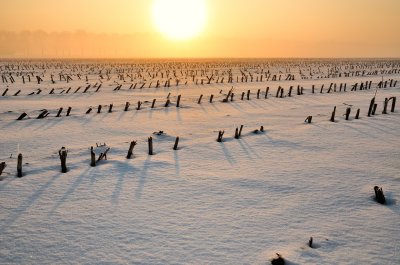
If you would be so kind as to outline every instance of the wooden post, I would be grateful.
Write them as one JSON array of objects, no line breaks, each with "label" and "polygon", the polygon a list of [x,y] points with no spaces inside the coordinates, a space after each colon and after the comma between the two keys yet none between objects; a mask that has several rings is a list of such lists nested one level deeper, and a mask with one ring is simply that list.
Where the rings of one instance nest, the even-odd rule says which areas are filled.
[{"label": "wooden post", "polygon": [[67,155],[67,151],[65,147],[62,147],[59,151],[59,157],[61,161],[61,171],[62,173],[66,173],[67,171],[66,161]]},{"label": "wooden post", "polygon": [[282,87],[280,93],[280,98],[283,98],[284,89]]},{"label": "wooden post", "polygon": [[374,96],[371,100],[368,112],[368,117],[370,117],[373,111],[374,106],[375,102],[375,98]]},{"label": "wooden post", "polygon": [[91,106],[86,112],[86,114],[89,114],[92,110]]},{"label": "wooden post", "polygon": [[61,107],[58,112],[56,116],[56,117],[60,117],[61,113],[63,109],[62,107]]},{"label": "wooden post", "polygon": [[72,107],[69,107],[67,110],[66,116],[70,116],[70,113],[72,109]]},{"label": "wooden post", "polygon": [[153,138],[151,137],[149,137],[148,140],[148,150],[149,148],[148,153],[149,155],[153,155],[153,140],[152,142]]},{"label": "wooden post", "polygon": [[153,101],[151,107],[152,108],[156,107],[155,106],[156,99],[153,99]]},{"label": "wooden post", "polygon": [[133,152],[134,147],[137,143],[137,141],[132,141],[130,144],[130,145],[127,156],[126,158],[129,159],[131,159]]},{"label": "wooden post", "polygon": [[388,99],[391,100],[392,100],[391,112],[394,112],[395,110],[396,101],[396,97],[392,97]]},{"label": "wooden post", "polygon": [[241,125],[240,128],[239,133],[239,137],[241,137],[242,129],[243,129],[243,125]]},{"label": "wooden post", "polygon": [[140,101],[138,101],[137,106],[137,108],[135,109],[140,110],[142,102]]},{"label": "wooden post", "polygon": [[382,188],[380,188],[377,186],[374,187],[375,194],[375,198],[377,202],[381,204],[385,204],[386,202],[385,196],[384,196]]},{"label": "wooden post", "polygon": [[101,113],[102,106],[100,104],[98,107],[97,113]]},{"label": "wooden post", "polygon": [[209,102],[212,103],[213,101],[213,99],[214,95],[212,94],[211,93],[210,100]]},{"label": "wooden post", "polygon": [[346,109],[346,115],[345,113],[346,119],[347,120],[349,120],[349,117],[351,112],[351,108],[350,107]]},{"label": "wooden post", "polygon": [[372,115],[376,115],[375,114],[377,107],[378,104],[374,104],[373,108]]},{"label": "wooden post", "polygon": [[3,171],[7,165],[5,162],[1,162],[0,165],[0,177]]},{"label": "wooden post", "polygon": [[248,90],[247,93],[247,100],[250,100],[250,90]]},{"label": "wooden post", "polygon": [[111,104],[110,103],[108,112],[111,113],[112,113],[113,104]]},{"label": "wooden post", "polygon": [[313,248],[313,237],[310,237],[309,242],[308,244],[310,248]]},{"label": "wooden post", "polygon": [[265,99],[269,98],[268,97],[269,87],[267,87],[266,90],[265,95]]},{"label": "wooden post", "polygon": [[25,117],[27,116],[27,112],[26,114],[25,112],[21,114],[17,119],[17,120],[21,120]]},{"label": "wooden post", "polygon": [[311,123],[312,121],[312,116],[308,116],[305,121],[307,123]]},{"label": "wooden post", "polygon": [[165,104],[165,107],[168,107],[170,103],[170,100],[168,98]]},{"label": "wooden post", "polygon": [[22,161],[23,157],[21,153],[18,155],[17,168],[17,175],[20,179],[22,176]]},{"label": "wooden post", "polygon": [[224,131],[219,131],[218,135],[217,142],[222,142],[222,138],[224,133]]},{"label": "wooden post", "polygon": [[360,109],[358,109],[356,114],[355,119],[359,119]]},{"label": "wooden post", "polygon": [[336,106],[335,106],[333,111],[331,117],[330,121],[333,122],[335,122],[335,118]]},{"label": "wooden post", "polygon": [[264,132],[264,127],[262,125],[260,128],[260,132]]},{"label": "wooden post", "polygon": [[93,150],[93,145],[91,148],[91,164],[89,164],[93,167],[97,166],[96,165],[96,158],[95,154]]},{"label": "wooden post", "polygon": [[198,104],[201,104],[201,99],[202,101],[203,94],[201,94],[198,100]]},{"label": "wooden post", "polygon": [[258,89],[257,94],[257,99],[261,98],[260,97],[260,91],[261,93],[260,89]]},{"label": "wooden post", "polygon": [[235,134],[234,138],[237,139],[239,139],[239,130],[237,127],[235,130]]},{"label": "wooden post", "polygon": [[124,111],[128,111],[130,104],[129,102],[126,102],[125,106]]},{"label": "wooden post", "polygon": [[293,86],[290,86],[288,96],[291,97],[292,89],[293,91]]},{"label": "wooden post", "polygon": [[312,94],[316,93],[315,92],[315,85],[312,85]]},{"label": "wooden post", "polygon": [[178,95],[176,107],[178,108],[180,105],[181,95]]},{"label": "wooden post", "polygon": [[383,114],[387,114],[387,108],[389,100],[388,98],[385,98],[384,103],[384,107],[382,113]]},{"label": "wooden post", "polygon": [[178,150],[179,137],[176,137],[175,143],[173,149],[174,150]]},{"label": "wooden post", "polygon": [[244,99],[245,93],[246,92],[242,92],[241,99],[242,101]]}]

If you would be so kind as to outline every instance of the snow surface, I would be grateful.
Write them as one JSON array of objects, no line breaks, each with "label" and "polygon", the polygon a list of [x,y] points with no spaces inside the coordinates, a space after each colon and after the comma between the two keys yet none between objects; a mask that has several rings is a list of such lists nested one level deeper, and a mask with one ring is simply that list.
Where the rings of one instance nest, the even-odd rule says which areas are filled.
[{"label": "snow surface", "polygon": [[[86,82],[75,77],[71,83],[59,82],[51,84],[47,71],[43,83],[38,85],[33,82],[23,85],[19,78],[16,83],[0,84],[0,94],[8,87],[11,93],[0,99],[0,161],[8,163],[0,182],[0,264],[268,264],[277,252],[292,264],[400,264],[400,210],[398,201],[400,197],[400,123],[399,106],[394,113],[382,115],[382,103],[385,97],[400,96],[400,86],[378,90],[376,98],[378,105],[377,114],[369,119],[366,114],[377,84],[380,80],[399,79],[400,74],[390,75],[326,78],[288,81],[278,81],[195,85],[191,82],[168,88],[148,88],[129,90],[130,82],[124,83],[120,91],[115,91],[117,75],[104,82],[99,92],[48,95],[51,88],[85,88]],[[90,146],[105,142],[110,148],[107,159],[90,168]],[[64,145],[68,150],[67,173],[61,174],[58,151]],[[382,186],[388,205],[379,205],[374,199],[374,185]],[[373,80],[372,90],[350,91],[350,84]],[[275,98],[278,85],[287,89],[291,85],[295,87],[292,97]],[[347,92],[325,93],[331,82],[347,84]],[[16,178],[17,152],[23,153],[23,178]],[[220,102],[233,85],[235,95],[234,102],[224,103]],[[130,143],[137,139],[133,160],[125,159]],[[153,137],[155,156],[147,155],[147,139]],[[108,106],[104,106],[101,114],[96,113],[98,104],[106,105],[114,103],[114,111],[107,114]],[[50,110],[50,115],[43,120],[34,119],[42,109]],[[239,140],[233,138],[235,128],[244,125],[242,136]],[[344,120],[346,104],[352,105],[351,120]],[[251,90],[251,100],[240,100],[241,91]],[[329,122],[333,106],[337,106],[336,123]],[[225,130],[223,143],[216,142],[218,130]],[[15,121],[24,110],[32,119]],[[176,135],[180,137],[179,150],[172,150]],[[296,95],[297,84],[305,87],[304,95]],[[39,95],[26,95],[39,87],[45,91]],[[165,109],[164,104],[169,91],[172,105]],[[176,97],[182,95],[181,108],[175,108]],[[54,117],[59,107],[65,107],[61,118]],[[146,101],[140,110],[135,109],[137,100]],[[303,122],[308,115],[314,116],[311,125]],[[268,99],[263,99],[266,86],[271,88]],[[358,107],[362,110],[358,121],[353,118]],[[132,103],[128,112],[123,111],[126,100]],[[98,78],[92,73],[88,84],[94,84]],[[72,106],[71,117],[65,117],[65,109]],[[156,109],[150,109],[152,98],[157,98]],[[315,248],[309,248],[307,244],[312,235]],[[208,103],[210,94],[216,95],[213,104]],[[262,90],[261,99],[256,99],[257,88]],[[202,104],[197,104],[199,94],[204,94]],[[264,125],[264,133],[252,133]],[[319,94],[319,88],[325,83],[324,94]],[[21,88],[21,96],[10,96]],[[94,111],[84,115],[90,105]],[[310,94],[313,83],[317,93]],[[161,130],[165,133],[160,135],[152,134]]]}]

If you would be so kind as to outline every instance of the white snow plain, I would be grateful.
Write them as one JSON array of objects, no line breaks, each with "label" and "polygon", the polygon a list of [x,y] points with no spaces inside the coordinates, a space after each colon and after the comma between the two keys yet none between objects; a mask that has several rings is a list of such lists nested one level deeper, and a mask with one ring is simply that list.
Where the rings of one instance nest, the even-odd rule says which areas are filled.
[{"label": "white snow plain", "polygon": [[[0,182],[0,264],[267,264],[279,252],[289,264],[400,264],[400,128],[399,101],[395,113],[381,114],[385,97],[400,97],[400,86],[377,89],[377,114],[367,118],[369,104],[381,80],[399,79],[400,73],[352,77],[326,76],[329,68],[321,62],[307,62],[290,70],[296,74],[293,81],[236,82],[237,70],[247,67],[227,63],[235,72],[233,83],[196,84],[188,77],[188,83],[157,88],[129,89],[132,79],[122,82],[117,72],[109,72],[110,80],[103,79],[99,93],[93,87],[86,93],[82,93],[87,84],[100,84],[99,74],[88,70],[88,82],[72,74],[73,82],[59,81],[58,74],[77,62],[67,61],[57,64],[50,61],[44,70],[29,70],[43,74],[43,84],[24,83],[13,73],[16,83],[0,83],[0,94],[8,87],[9,92],[0,99],[0,160],[7,163]],[[90,146],[105,142],[110,148],[107,160],[99,162],[96,167],[90,167]],[[67,173],[61,173],[58,151],[64,145],[68,150]],[[374,201],[374,185],[382,186],[388,205],[381,205]],[[301,79],[298,71],[300,67],[318,69],[326,73]],[[373,80],[371,90],[350,91],[351,84]],[[347,91],[326,93],[330,83],[347,83]],[[16,178],[17,154],[23,153],[23,178]],[[220,102],[233,86],[235,95],[234,102]],[[147,139],[153,137],[155,156],[147,155]],[[137,140],[132,160],[125,159],[130,143]],[[35,119],[42,109],[49,109],[50,115],[43,119]],[[241,139],[234,139],[235,128],[244,125]],[[83,89],[76,93],[58,94],[71,86],[73,91],[80,85]],[[97,114],[97,105],[114,105],[113,113],[108,113],[108,106],[103,106],[102,113]],[[286,62],[279,62],[268,69],[278,73]],[[343,115],[348,105],[352,106],[351,118],[347,122]],[[251,89],[251,100],[240,100],[241,93]],[[333,106],[337,106],[336,123],[329,122]],[[285,89],[284,98],[274,97],[279,85]],[[32,118],[19,121],[15,120],[24,110]],[[225,131],[223,143],[216,142],[219,129]],[[172,150],[176,135],[180,137],[179,150]],[[335,62],[343,68],[359,62]],[[169,92],[171,101],[170,108],[163,107]],[[311,125],[303,122],[308,115],[314,116]],[[175,107],[177,95],[182,95],[180,108]],[[34,66],[37,62],[11,62],[17,64]],[[304,87],[304,95],[297,95],[297,85]],[[71,117],[64,117],[68,106],[72,106]],[[27,95],[38,88],[44,91],[38,95]],[[307,246],[310,236],[314,239],[314,249]],[[132,102],[129,111],[123,111],[126,101]],[[145,102],[140,110],[135,109],[138,100]],[[55,117],[59,107],[64,107],[61,117]],[[295,86],[291,97],[287,96],[289,86]],[[9,62],[1,62],[3,74],[9,71],[4,68]],[[353,118],[359,107],[361,111],[359,120]],[[153,97],[157,99],[155,109],[150,108]],[[270,87],[268,99],[264,98],[266,86]],[[260,99],[255,99],[258,88],[262,90]],[[215,94],[214,103],[208,102],[210,94]],[[144,62],[130,66],[136,71]],[[84,114],[90,105],[94,108],[90,114]],[[365,62],[372,70],[376,65],[372,62]],[[201,104],[196,104],[201,93],[204,97]],[[101,68],[103,62],[89,62]],[[264,125],[264,132],[252,133]],[[117,84],[122,84],[121,90],[113,91]],[[311,93],[312,84],[316,86],[316,94]],[[17,96],[11,96],[19,89],[23,91]],[[322,84],[326,85],[322,93],[318,93]],[[49,81],[53,72],[55,84]],[[48,95],[53,87],[56,94]],[[207,62],[199,64],[206,69]],[[152,134],[163,130],[161,135]]]}]

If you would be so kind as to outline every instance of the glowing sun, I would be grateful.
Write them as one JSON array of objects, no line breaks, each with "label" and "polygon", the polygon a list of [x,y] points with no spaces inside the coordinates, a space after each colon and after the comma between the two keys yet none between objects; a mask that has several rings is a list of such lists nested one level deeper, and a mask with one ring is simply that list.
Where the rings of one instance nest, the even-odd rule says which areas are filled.
[{"label": "glowing sun", "polygon": [[204,27],[206,22],[206,6],[204,0],[154,0],[152,12],[155,25],[160,32],[170,38],[178,40],[183,40],[192,38],[200,34]]}]

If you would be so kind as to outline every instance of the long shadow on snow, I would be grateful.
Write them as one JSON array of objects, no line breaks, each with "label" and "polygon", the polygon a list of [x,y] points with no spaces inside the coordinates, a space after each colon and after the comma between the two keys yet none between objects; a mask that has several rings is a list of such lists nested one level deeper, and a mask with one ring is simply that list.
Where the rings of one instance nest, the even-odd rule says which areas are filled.
[{"label": "long shadow on snow", "polygon": [[117,181],[114,190],[112,194],[112,203],[114,204],[118,204],[120,195],[123,189],[124,181],[126,176],[130,173],[132,174],[138,170],[135,167],[131,165],[132,161],[127,159],[127,160],[123,162],[119,161],[111,161],[114,165],[112,172],[115,172],[117,176]]},{"label": "long shadow on snow", "polygon": [[52,177],[49,181],[44,184],[38,189],[30,196],[15,209],[14,209],[12,213],[10,213],[6,220],[2,221],[2,224],[0,229],[0,233],[2,233],[11,225],[18,220],[18,218],[28,210],[42,195],[52,184],[53,182],[59,178],[62,174],[61,173]]},{"label": "long shadow on snow", "polygon": [[74,182],[72,183],[68,189],[64,194],[61,199],[59,199],[50,211],[48,215],[48,216],[52,216],[57,209],[63,204],[65,203],[69,196],[75,192],[75,191],[80,185],[83,180],[83,179],[87,177],[87,173],[91,168],[92,167],[88,167],[86,170],[81,173],[80,172],[80,176],[76,178]]},{"label": "long shadow on snow", "polygon": [[233,165],[237,162],[236,161],[230,152],[226,147],[224,142],[220,142],[222,143],[219,143],[221,147],[223,152],[226,159],[229,163],[229,164]]}]

